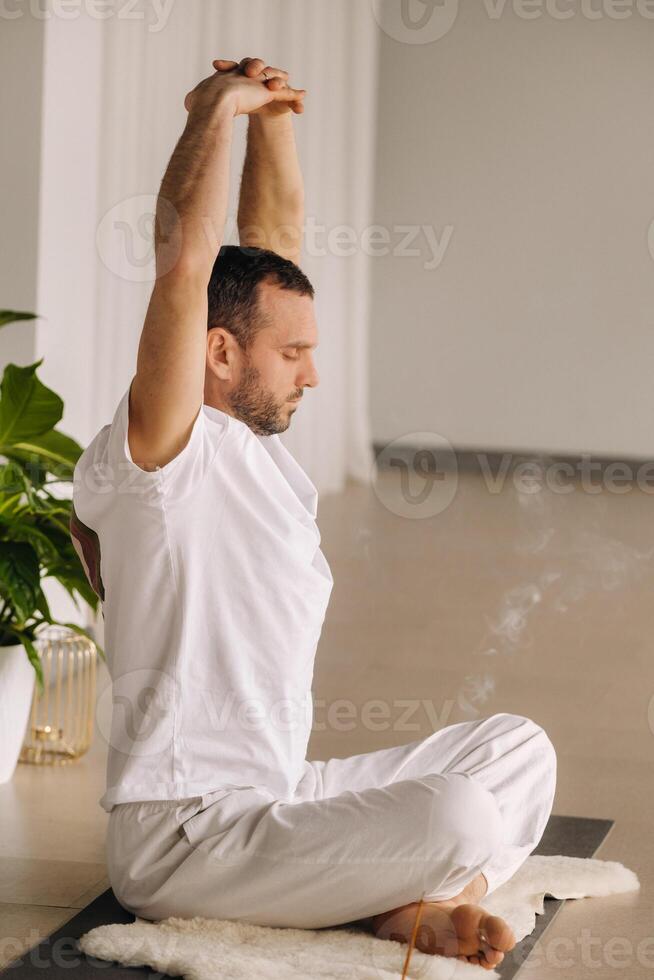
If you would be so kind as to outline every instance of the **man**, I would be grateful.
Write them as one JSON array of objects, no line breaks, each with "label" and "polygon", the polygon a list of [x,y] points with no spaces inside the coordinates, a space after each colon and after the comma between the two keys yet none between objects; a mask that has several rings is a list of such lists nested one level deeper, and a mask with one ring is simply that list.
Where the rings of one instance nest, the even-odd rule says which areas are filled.
[{"label": "man", "polygon": [[[516,942],[505,921],[487,915],[476,902],[510,877],[535,847],[551,814],[557,759],[547,734],[530,719],[508,713],[450,726],[410,744],[329,761],[305,759],[312,718],[311,685],[315,652],[333,582],[316,523],[316,489],[280,440],[307,389],[319,383],[313,357],[318,339],[311,284],[300,269],[303,187],[293,136],[293,115],[303,112],[305,92],[288,86],[288,73],[247,57],[239,64],[224,61],[186,97],[187,123],[164,174],[158,200],[155,240],[157,275],[140,340],[136,372],[113,417],[85,451],[76,468],[71,533],[92,585],[101,598],[114,705],[103,808],[110,813],[107,843],[108,872],[115,894],[125,907],[143,918],[203,916],[312,929],[361,919],[380,936],[408,941],[419,900],[424,899],[418,947],[493,967]],[[222,247],[233,119],[248,113],[248,142],[238,213],[240,247]]]}]

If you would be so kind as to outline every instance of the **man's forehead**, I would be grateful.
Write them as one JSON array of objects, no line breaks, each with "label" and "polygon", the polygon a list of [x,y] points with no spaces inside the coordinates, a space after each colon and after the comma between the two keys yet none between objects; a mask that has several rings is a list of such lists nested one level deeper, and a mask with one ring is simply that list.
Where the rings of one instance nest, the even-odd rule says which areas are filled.
[{"label": "man's forehead", "polygon": [[265,331],[269,343],[274,347],[307,348],[314,349],[318,344],[318,334],[313,301],[310,296],[287,290],[265,284],[266,288],[260,305],[265,311],[267,324]]}]

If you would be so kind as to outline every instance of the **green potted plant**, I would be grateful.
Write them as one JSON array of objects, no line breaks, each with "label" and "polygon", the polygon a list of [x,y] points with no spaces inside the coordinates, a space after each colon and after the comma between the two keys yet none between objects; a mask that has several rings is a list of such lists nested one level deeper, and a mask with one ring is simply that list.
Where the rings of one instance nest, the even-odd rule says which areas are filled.
[{"label": "green potted plant", "polygon": [[[63,400],[39,380],[36,373],[44,358],[28,366],[6,365],[0,384],[0,784],[12,778],[24,736],[35,683],[44,691],[43,671],[35,643],[35,632],[46,624],[65,626],[93,640],[102,658],[104,653],[91,634],[75,623],[59,621],[52,616],[41,582],[46,578],[55,578],[66,590],[79,610],[81,600],[97,612],[99,599],[87,580],[69,533],[72,499],[57,494],[53,488],[72,483],[74,466],[82,451],[81,445],[55,428],[63,414]],[[0,328],[14,321],[35,319],[35,314],[0,309]]]}]

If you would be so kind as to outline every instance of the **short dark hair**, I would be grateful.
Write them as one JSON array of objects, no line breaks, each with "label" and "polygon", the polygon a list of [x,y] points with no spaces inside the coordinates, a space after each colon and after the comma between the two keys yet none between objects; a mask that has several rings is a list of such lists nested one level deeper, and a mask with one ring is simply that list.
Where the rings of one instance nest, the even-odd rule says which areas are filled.
[{"label": "short dark hair", "polygon": [[267,322],[265,311],[260,310],[258,305],[259,295],[258,287],[261,282],[270,282],[303,295],[314,297],[314,289],[307,277],[296,264],[271,250],[250,246],[222,245],[213,266],[208,287],[208,330],[218,326],[223,327],[235,336],[240,346],[245,350],[257,332]]}]

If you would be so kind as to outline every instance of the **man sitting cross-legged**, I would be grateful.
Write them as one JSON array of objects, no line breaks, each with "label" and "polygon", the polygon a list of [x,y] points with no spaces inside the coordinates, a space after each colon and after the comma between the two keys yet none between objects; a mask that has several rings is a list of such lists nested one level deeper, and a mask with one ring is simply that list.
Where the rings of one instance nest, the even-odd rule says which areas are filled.
[{"label": "man sitting cross-legged", "polygon": [[[113,890],[124,906],[143,919],[204,916],[275,926],[314,928],[367,919],[377,935],[408,940],[419,899],[426,900],[417,947],[493,967],[516,941],[505,922],[485,915],[477,902],[513,874],[539,842],[551,810],[556,777],[556,755],[544,730],[527,717],[505,713],[445,727],[416,742],[339,759],[307,760],[306,753],[312,722],[311,685],[315,653],[334,579],[320,547],[316,489],[279,438],[318,376],[312,355],[318,340],[311,284],[299,266],[304,215],[303,188],[292,123],[303,108],[304,92],[288,86],[288,74],[254,58],[239,63],[215,61],[216,71],[186,96],[187,121],[161,182],[155,230],[156,278],[139,345],[136,372],[113,417],[86,449],[75,469],[71,533],[91,584],[101,598],[114,699],[105,794],[99,803],[109,812],[106,861]],[[238,217],[240,246],[223,246],[233,120],[244,113],[250,117]]]}]

